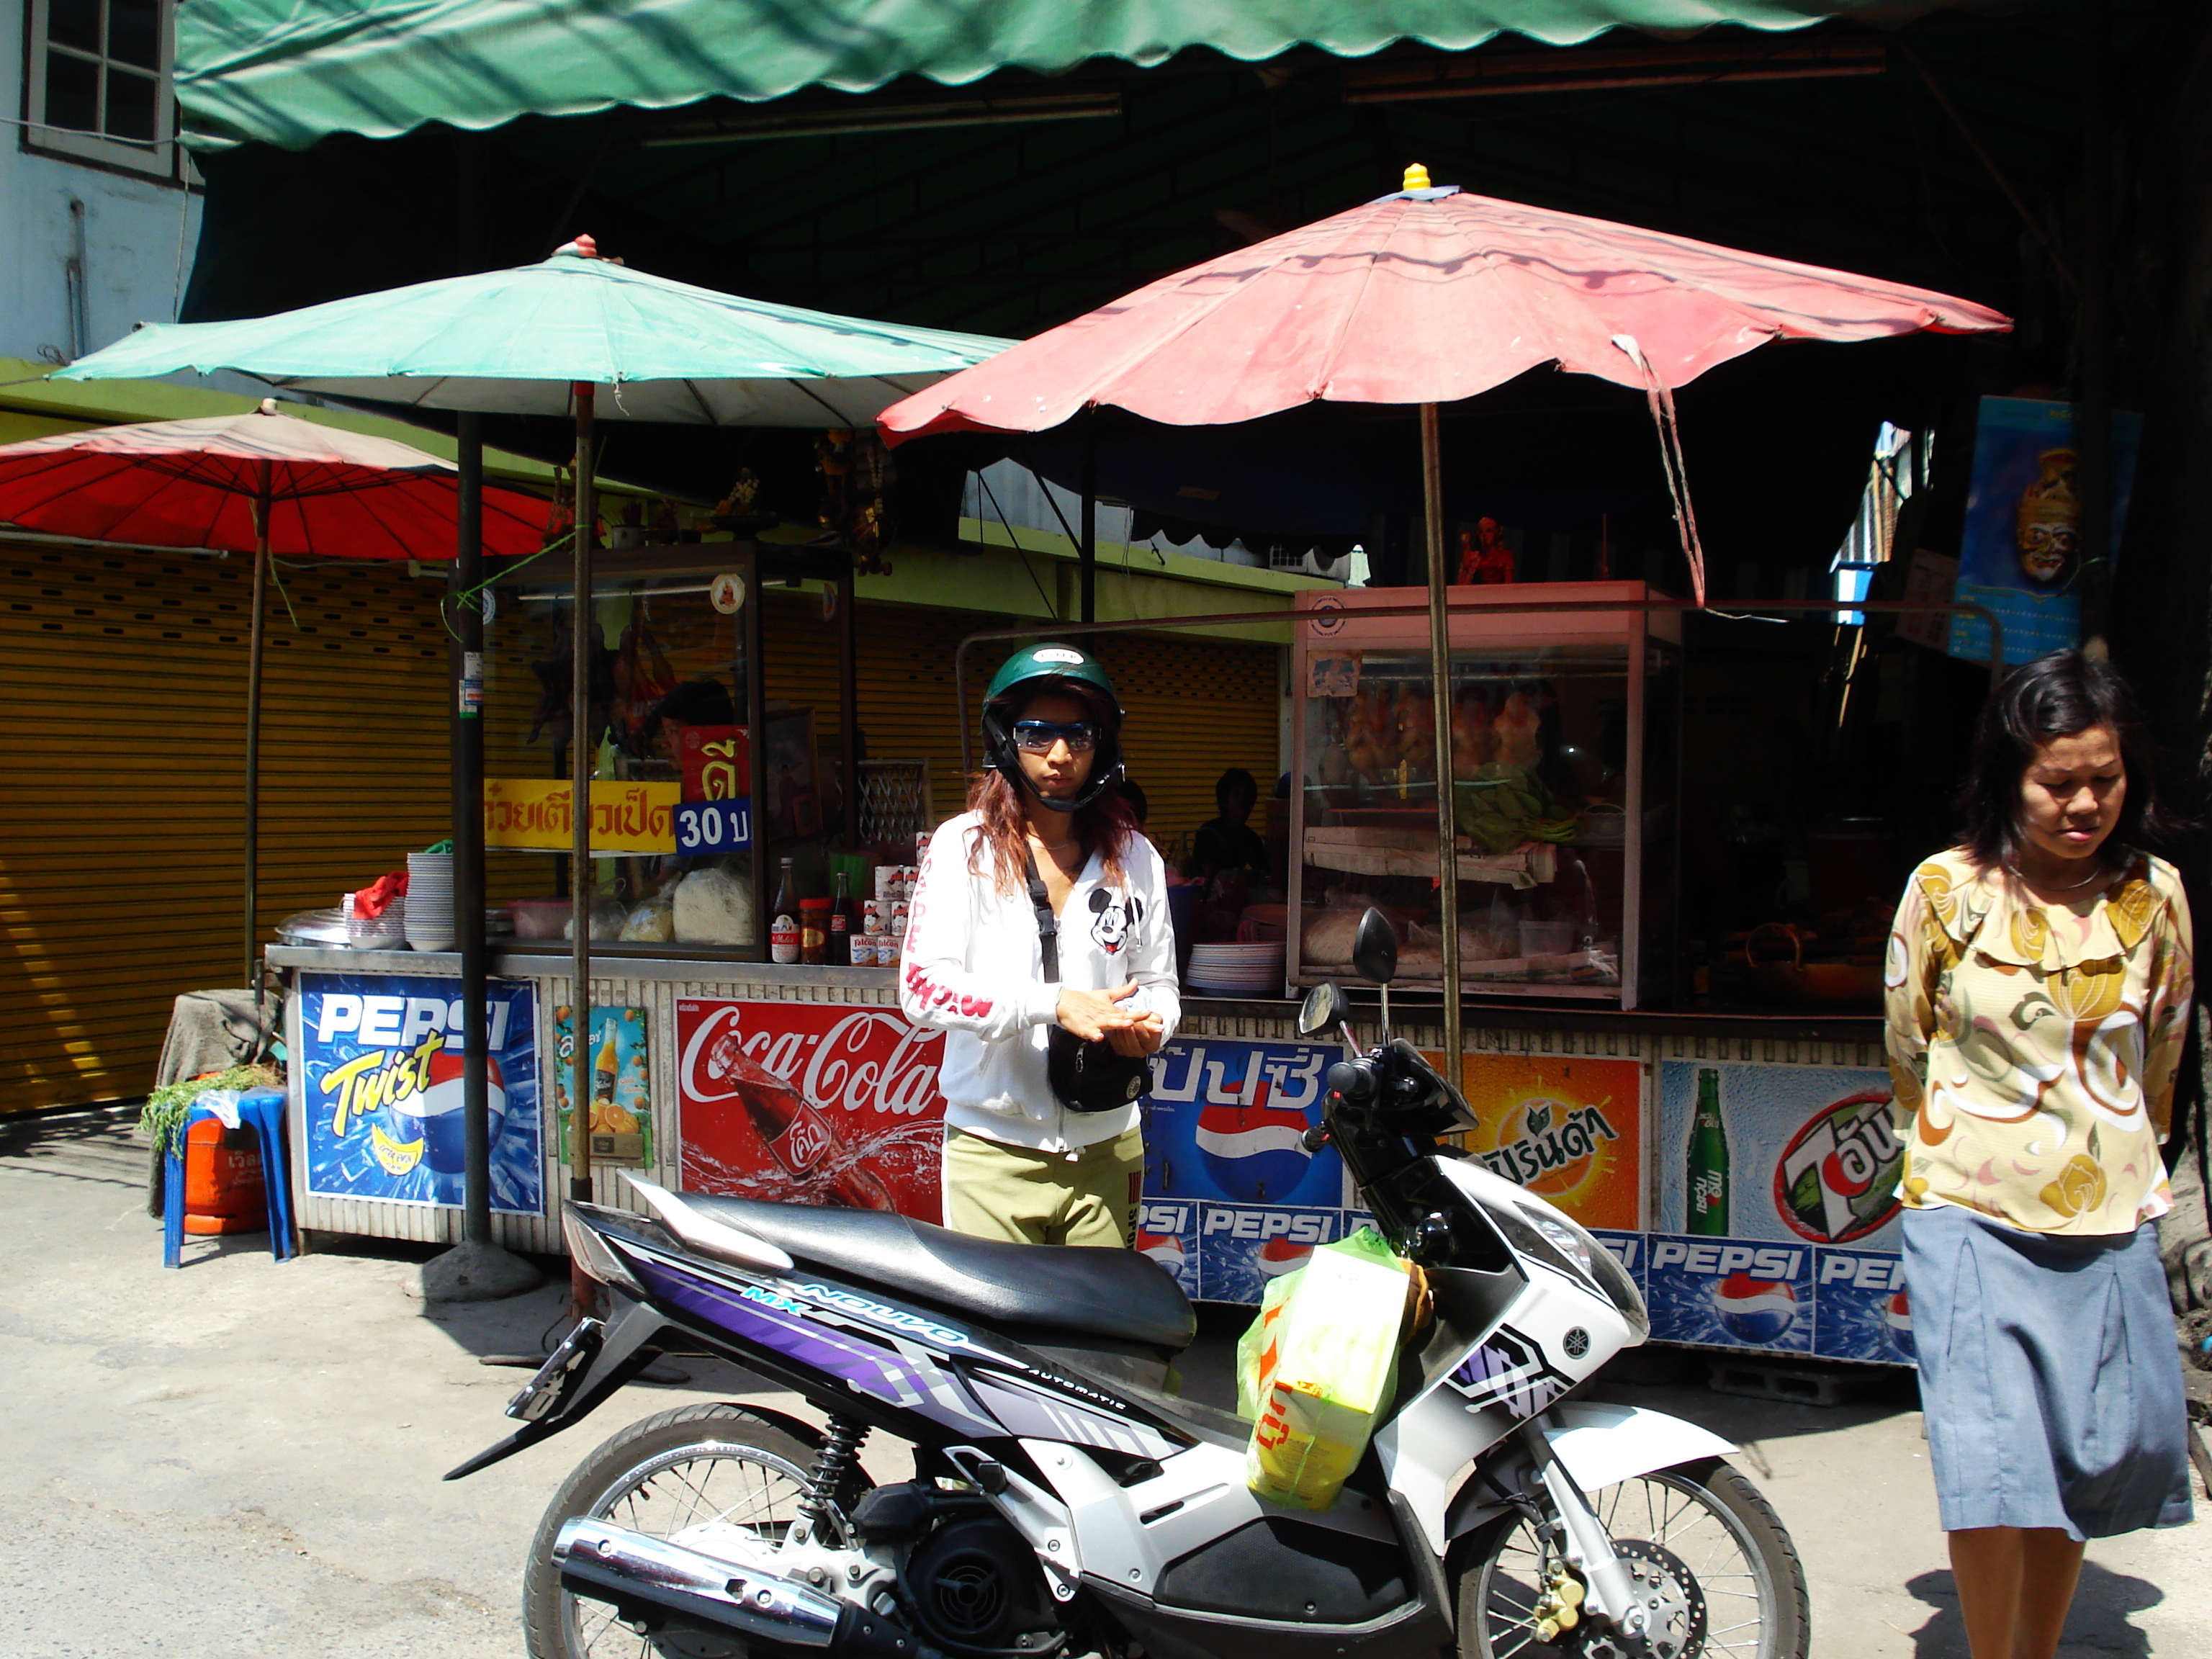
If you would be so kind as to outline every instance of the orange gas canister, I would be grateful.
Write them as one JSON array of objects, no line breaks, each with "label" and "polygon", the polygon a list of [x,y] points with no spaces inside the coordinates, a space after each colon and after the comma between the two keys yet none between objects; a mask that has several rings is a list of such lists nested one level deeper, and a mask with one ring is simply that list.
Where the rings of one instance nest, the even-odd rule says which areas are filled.
[{"label": "orange gas canister", "polygon": [[187,1133],[185,1159],[184,1232],[196,1236],[265,1231],[267,1221],[264,1174],[258,1136],[249,1128],[229,1129],[211,1117],[193,1123]]}]

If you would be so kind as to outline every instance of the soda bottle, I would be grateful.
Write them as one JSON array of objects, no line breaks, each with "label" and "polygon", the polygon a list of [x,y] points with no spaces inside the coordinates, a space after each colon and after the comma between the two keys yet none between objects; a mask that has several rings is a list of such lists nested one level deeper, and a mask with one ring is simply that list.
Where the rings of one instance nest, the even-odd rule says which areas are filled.
[{"label": "soda bottle", "polygon": [[831,902],[829,898],[808,897],[799,901],[800,923],[800,961],[811,965],[826,965],[829,959],[829,921]]},{"label": "soda bottle", "polygon": [[1687,1150],[1686,1189],[1686,1231],[1692,1235],[1725,1237],[1729,1233],[1729,1164],[1728,1142],[1720,1106],[1718,1073],[1705,1067],[1698,1072],[1697,1100]]},{"label": "soda bottle", "polygon": [[613,1103],[619,1068],[615,1022],[610,1021],[606,1027],[605,1038],[595,1056],[593,1103],[595,1108],[609,1106]]},{"label": "soda bottle", "polygon": [[850,938],[858,929],[855,925],[854,908],[850,894],[848,872],[841,868],[837,872],[829,923],[829,962],[833,965],[852,965]]},{"label": "soda bottle", "polygon": [[852,1163],[832,1122],[788,1085],[744,1054],[734,1028],[719,1041],[708,1057],[708,1076],[731,1083],[751,1124],[779,1166],[807,1190],[807,1198],[843,1207],[891,1212],[896,1207],[890,1189],[874,1171]]},{"label": "soda bottle", "polygon": [[797,964],[800,955],[800,921],[796,894],[793,857],[782,858],[777,890],[771,906],[770,943],[772,961],[778,963]]}]

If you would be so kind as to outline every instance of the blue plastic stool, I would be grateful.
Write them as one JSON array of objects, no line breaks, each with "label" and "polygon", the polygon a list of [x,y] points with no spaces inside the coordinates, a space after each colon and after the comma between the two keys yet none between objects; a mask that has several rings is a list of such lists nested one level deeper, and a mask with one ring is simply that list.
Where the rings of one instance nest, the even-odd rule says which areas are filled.
[{"label": "blue plastic stool", "polygon": [[[250,1091],[240,1097],[237,1106],[240,1126],[254,1131],[258,1136],[273,1259],[281,1261],[295,1255],[288,1161],[284,1156],[283,1135],[286,1096],[282,1090],[266,1089]],[[173,1146],[165,1158],[163,1220],[166,1267],[179,1268],[184,1233],[185,1176],[183,1158]],[[217,1113],[196,1103],[189,1109],[177,1140],[179,1146],[195,1123],[217,1119]]]}]

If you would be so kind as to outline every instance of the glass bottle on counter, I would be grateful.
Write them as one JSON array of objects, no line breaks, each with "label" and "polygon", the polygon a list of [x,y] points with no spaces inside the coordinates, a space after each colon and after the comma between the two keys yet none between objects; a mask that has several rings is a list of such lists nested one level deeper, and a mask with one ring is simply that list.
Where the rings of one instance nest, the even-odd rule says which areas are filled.
[{"label": "glass bottle on counter", "polygon": [[857,931],[855,908],[851,895],[848,872],[841,867],[837,872],[829,922],[828,960],[831,965],[851,966],[851,939]]},{"label": "glass bottle on counter", "polygon": [[781,859],[779,881],[771,908],[769,934],[772,962],[782,964],[796,964],[800,959],[800,921],[796,892],[793,857]]},{"label": "glass bottle on counter", "polygon": [[800,962],[809,965],[826,965],[829,961],[829,925],[831,901],[825,897],[808,897],[799,900],[800,929]]}]

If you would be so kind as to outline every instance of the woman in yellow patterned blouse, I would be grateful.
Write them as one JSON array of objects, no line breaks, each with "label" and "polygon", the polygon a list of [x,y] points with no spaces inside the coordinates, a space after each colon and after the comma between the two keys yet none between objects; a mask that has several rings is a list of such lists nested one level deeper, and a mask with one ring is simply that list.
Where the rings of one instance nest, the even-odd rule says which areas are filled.
[{"label": "woman in yellow patterned blouse", "polygon": [[2056,1650],[2087,1539],[2191,1519],[2182,1383],[2153,1221],[2172,1206],[2159,1146],[2167,1129],[2193,982],[2189,910],[2174,866],[2142,849],[2166,833],[2130,695],[2111,665],[2066,651],[2042,657],[2012,673],[1983,712],[1966,790],[1963,844],[1923,864],[1907,884],[1890,942],[1886,978],[1888,1049],[1906,1156],[1902,1183],[1905,1268],[1939,1503],[1973,1659],[2048,1659]]}]

